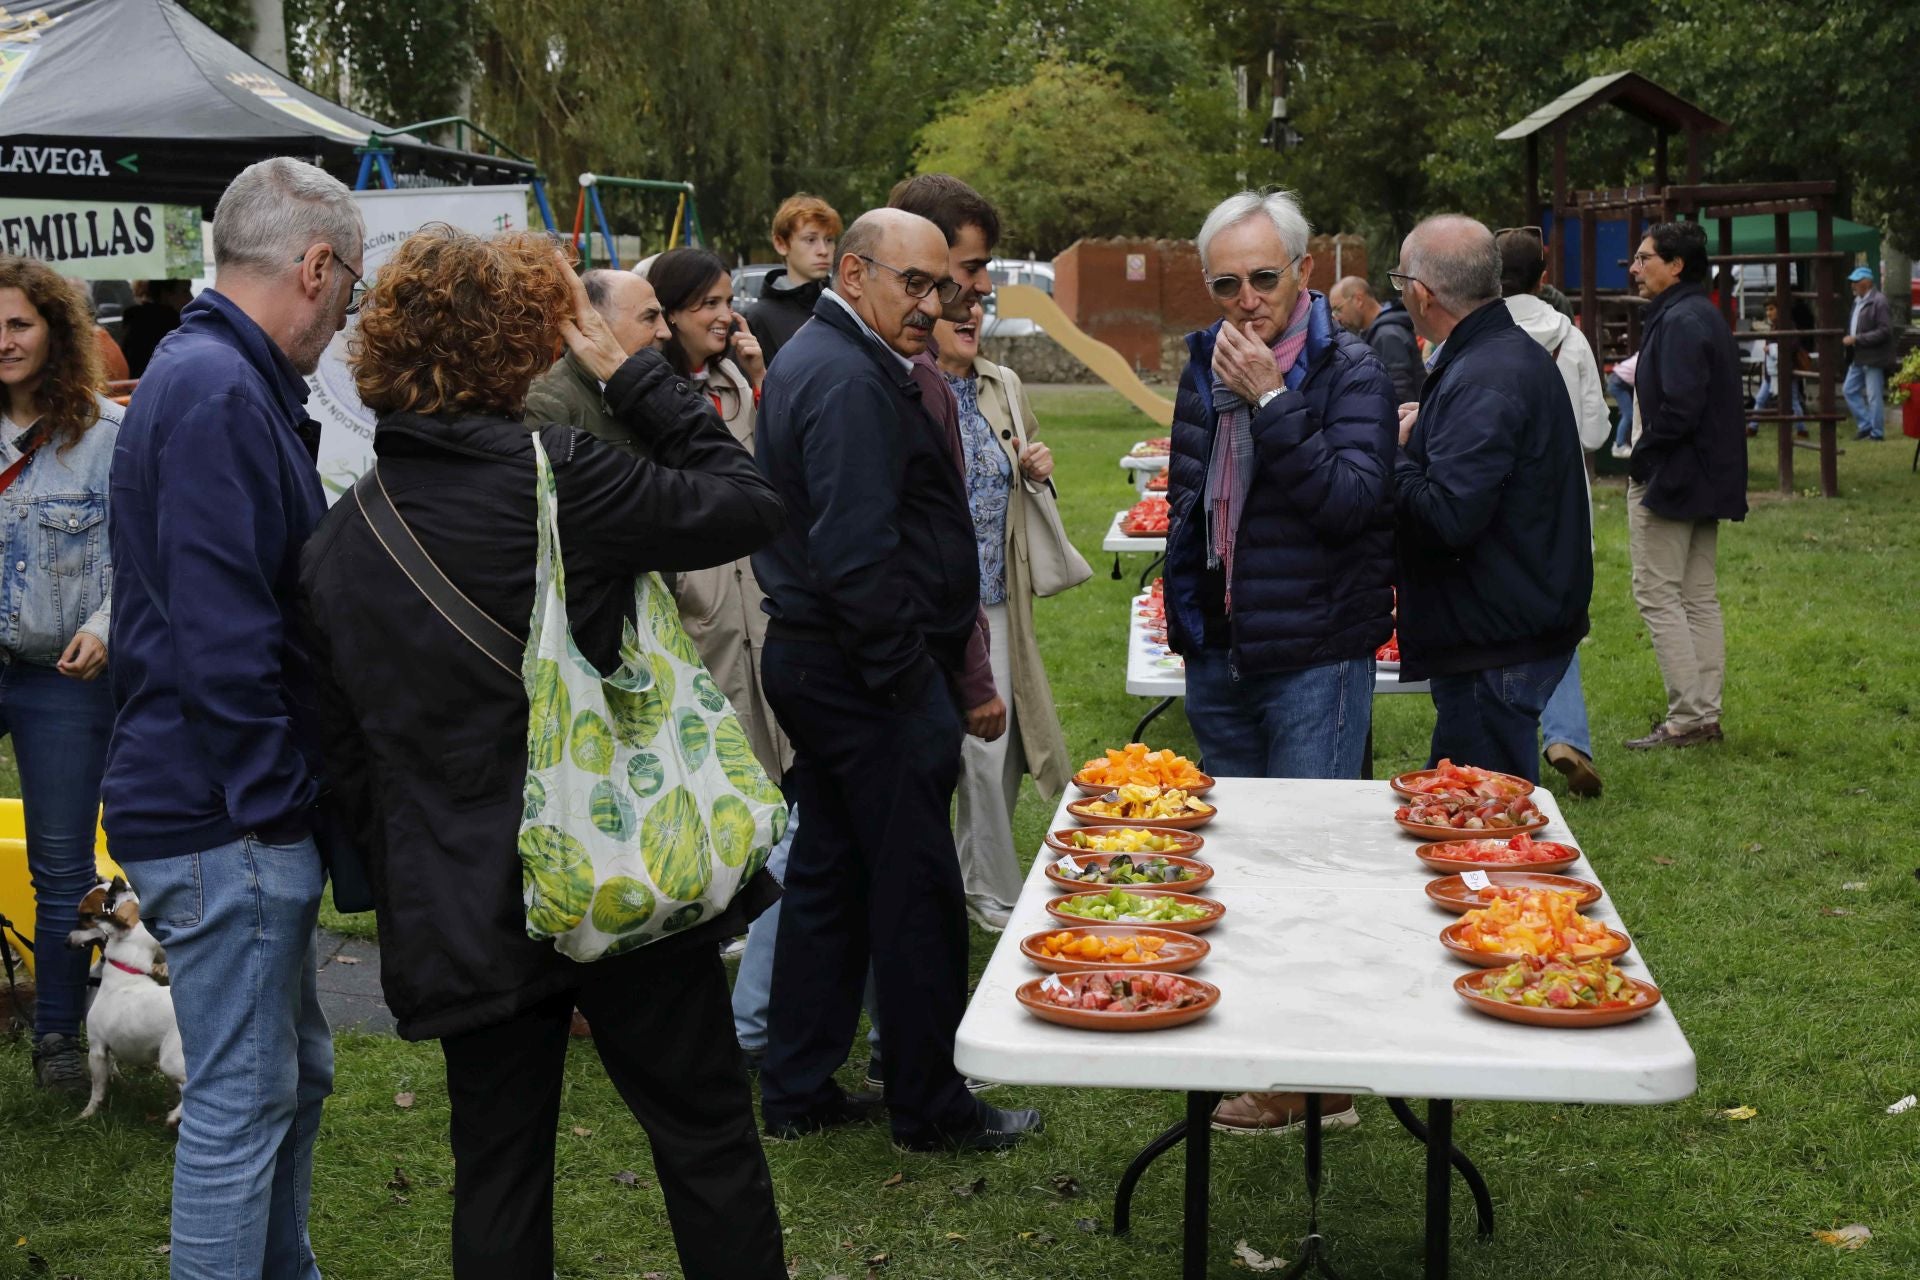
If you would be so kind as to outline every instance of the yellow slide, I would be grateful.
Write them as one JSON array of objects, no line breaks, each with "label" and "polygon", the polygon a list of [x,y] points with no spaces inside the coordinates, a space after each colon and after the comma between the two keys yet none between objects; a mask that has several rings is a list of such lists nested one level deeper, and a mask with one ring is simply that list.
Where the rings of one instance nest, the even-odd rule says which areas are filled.
[{"label": "yellow slide", "polygon": [[1162,427],[1171,426],[1174,404],[1145,386],[1119,351],[1081,331],[1065,314],[1051,296],[1035,286],[1013,284],[996,288],[997,314],[1002,318],[1031,319],[1062,347]]},{"label": "yellow slide", "polygon": [[[27,865],[25,830],[22,803],[17,799],[0,799],[0,914],[4,914],[21,935],[31,941],[34,934],[35,902]],[[96,827],[96,849],[97,866],[103,878],[119,874],[120,870],[108,855],[104,831]],[[26,958],[28,969],[32,969],[32,956]],[[62,945],[63,938],[53,945]]]}]

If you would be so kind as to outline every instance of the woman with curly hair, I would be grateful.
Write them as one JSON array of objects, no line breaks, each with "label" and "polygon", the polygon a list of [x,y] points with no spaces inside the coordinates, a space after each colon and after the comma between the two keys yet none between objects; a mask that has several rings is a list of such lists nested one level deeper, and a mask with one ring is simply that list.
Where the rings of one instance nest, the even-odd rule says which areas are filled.
[{"label": "woman with curly hair", "polygon": [[89,1075],[76,1037],[84,1005],[86,955],[57,944],[74,924],[78,902],[95,881],[95,834],[103,770],[114,711],[108,683],[97,679],[106,667],[111,567],[107,536],[108,482],[121,409],[99,395],[100,361],[89,304],[74,286],[40,261],[0,254],[0,505],[0,585],[11,606],[0,611],[0,732],[10,736],[20,776],[29,869],[35,890],[38,988],[33,1057],[39,1086],[83,1095]]},{"label": "woman with curly hair", "polygon": [[[368,858],[378,914],[384,992],[404,1038],[442,1041],[455,1163],[452,1268],[459,1280],[551,1274],[555,1140],[572,1010],[586,1013],[605,1069],[648,1135],[685,1275],[692,1280],[778,1280],[785,1276],[778,1220],[753,1118],[745,1064],[734,1041],[718,940],[736,934],[778,891],[762,871],[713,919],[630,953],[581,964],[528,935],[517,846],[530,707],[518,670],[499,665],[440,615],[384,548],[357,501],[338,502],[302,556],[330,783]],[[486,239],[439,225],[412,235],[377,274],[348,350],[361,399],[377,413],[376,475],[416,542],[469,601],[515,635],[524,634],[536,602],[536,435],[555,474],[570,629],[580,657],[604,674],[619,668],[622,626],[632,621],[636,574],[696,570],[745,555],[771,538],[785,519],[779,500],[693,388],[652,350],[627,357],[564,260],[544,237],[520,232]],[[523,422],[526,392],[563,342],[605,387],[605,402],[645,450],[645,457],[605,444],[580,429]]]}]

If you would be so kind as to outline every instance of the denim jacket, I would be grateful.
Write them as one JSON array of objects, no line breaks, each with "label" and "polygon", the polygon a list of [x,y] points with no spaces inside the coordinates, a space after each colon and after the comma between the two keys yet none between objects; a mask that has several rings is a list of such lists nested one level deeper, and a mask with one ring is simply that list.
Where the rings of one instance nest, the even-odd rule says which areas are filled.
[{"label": "denim jacket", "polygon": [[[106,644],[112,576],[107,519],[109,476],[122,409],[115,402],[99,400],[99,420],[68,449],[52,441],[41,447],[0,498],[0,538],[4,538],[4,560],[0,562],[0,646],[13,660],[53,666],[77,632],[84,630]],[[0,414],[0,466],[9,465],[18,455],[12,444],[25,428]]]}]

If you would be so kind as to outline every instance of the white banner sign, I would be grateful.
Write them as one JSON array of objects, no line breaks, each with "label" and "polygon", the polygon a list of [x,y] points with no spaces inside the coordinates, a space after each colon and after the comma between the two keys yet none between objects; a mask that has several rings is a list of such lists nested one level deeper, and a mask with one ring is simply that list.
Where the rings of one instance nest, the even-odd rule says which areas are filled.
[{"label": "white banner sign", "polygon": [[125,280],[197,277],[202,271],[200,211],[194,207],[134,202],[104,202],[0,198],[0,252],[41,259],[66,276],[91,280]]},{"label": "white banner sign", "polygon": [[[422,226],[440,222],[482,235],[527,227],[527,187],[517,186],[456,187],[355,192],[367,227],[363,273],[370,281],[400,243]],[[350,319],[348,327],[335,337],[309,381],[312,392],[306,409],[323,426],[317,465],[331,501],[344,493],[372,462],[375,418],[358,397],[346,359],[346,345],[355,323]]]}]

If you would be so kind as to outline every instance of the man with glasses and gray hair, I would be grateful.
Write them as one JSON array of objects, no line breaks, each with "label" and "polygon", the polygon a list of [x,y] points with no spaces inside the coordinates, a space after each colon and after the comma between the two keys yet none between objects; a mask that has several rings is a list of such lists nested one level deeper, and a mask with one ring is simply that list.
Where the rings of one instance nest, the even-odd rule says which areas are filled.
[{"label": "man with glasses and gray hair", "polygon": [[[1176,399],[1168,490],[1170,510],[1165,593],[1171,646],[1185,659],[1187,713],[1207,771],[1217,776],[1335,778],[1361,777],[1370,726],[1374,651],[1393,633],[1391,468],[1394,448],[1394,402],[1389,375],[1365,342],[1337,326],[1324,296],[1310,289],[1309,225],[1291,194],[1243,191],[1219,203],[1197,236],[1202,268],[1222,319],[1187,338],[1190,355]],[[1255,1093],[1221,1103],[1214,1127],[1240,1132],[1279,1132],[1306,1114],[1303,1095]],[[1326,1099],[1327,1124],[1354,1124],[1351,1098]]]},{"label": "man with glasses and gray hair", "polygon": [[1429,679],[1436,715],[1428,764],[1446,758],[1539,781],[1539,717],[1587,629],[1593,570],[1584,467],[1572,403],[1551,355],[1519,326],[1501,300],[1502,257],[1493,232],[1471,217],[1444,215],[1421,222],[1403,242],[1399,270],[1390,273],[1421,337],[1438,346],[1420,403],[1401,405],[1400,450],[1395,466],[1400,574],[1399,629],[1403,680]]},{"label": "man with glasses and gray hair", "polygon": [[304,413],[308,375],[359,300],[365,227],[348,188],[318,168],[281,157],[245,169],[222,196],[212,223],[216,281],[183,310],[181,325],[158,350],[121,428],[113,461],[111,546],[116,573],[110,677],[118,709],[103,786],[104,821],[116,857],[140,896],[142,918],[165,948],[188,1075],[173,1177],[171,1275],[196,1280],[318,1280],[307,1228],[313,1144],[333,1073],[331,1036],[317,999],[315,928],[324,872],[314,839],[318,763],[313,671],[295,625],[299,551],[327,506],[315,464],[319,427]]},{"label": "man with glasses and gray hair", "polygon": [[787,505],[787,529],[752,559],[771,620],[761,668],[765,693],[796,754],[783,782],[801,817],[789,856],[774,960],[762,1097],[764,1127],[777,1140],[879,1119],[875,1102],[847,1094],[833,1081],[856,1027],[870,962],[886,1044],[885,1100],[896,1145],[913,1150],[999,1151],[1041,1127],[1037,1111],[998,1109],[975,1099],[953,1064],[954,1040],[967,998],[968,929],[961,875],[949,820],[965,731],[961,678],[981,607],[974,525],[947,433],[925,406],[911,361],[926,348],[934,323],[964,290],[950,272],[947,241],[935,223],[905,211],[883,208],[857,218],[840,242],[833,280],[763,383],[755,462]]}]

